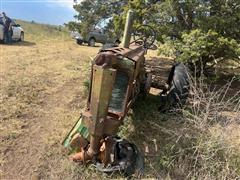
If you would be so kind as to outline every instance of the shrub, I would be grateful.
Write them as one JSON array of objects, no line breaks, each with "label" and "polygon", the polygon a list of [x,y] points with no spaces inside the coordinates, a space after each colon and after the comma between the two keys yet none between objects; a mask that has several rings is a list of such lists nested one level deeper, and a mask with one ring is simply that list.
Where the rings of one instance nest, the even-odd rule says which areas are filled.
[{"label": "shrub", "polygon": [[177,52],[176,45],[178,42],[177,40],[173,41],[170,37],[163,36],[162,38],[164,43],[159,43],[158,54],[163,56],[170,57],[174,57],[178,54],[175,53]]},{"label": "shrub", "polygon": [[236,40],[226,38],[213,31],[209,30],[207,33],[203,32],[202,31],[197,29],[198,30],[193,30],[189,33],[184,33],[182,36],[182,42],[178,44],[177,50],[178,49],[181,53],[179,57],[178,56],[179,61],[190,63],[197,65],[198,68],[202,67],[203,69],[204,70],[215,65],[216,64],[220,61],[229,59],[240,60],[240,47]]},{"label": "shrub", "polygon": [[177,55],[177,60],[188,63],[192,67],[196,66],[196,69],[205,71],[213,67],[220,62],[230,60],[234,60],[240,63],[240,46],[236,40],[226,38],[211,30],[206,33],[198,29],[190,31],[190,33],[183,33],[181,39],[174,41],[168,38],[165,38],[165,43],[160,45],[159,52],[164,55],[170,56]]}]

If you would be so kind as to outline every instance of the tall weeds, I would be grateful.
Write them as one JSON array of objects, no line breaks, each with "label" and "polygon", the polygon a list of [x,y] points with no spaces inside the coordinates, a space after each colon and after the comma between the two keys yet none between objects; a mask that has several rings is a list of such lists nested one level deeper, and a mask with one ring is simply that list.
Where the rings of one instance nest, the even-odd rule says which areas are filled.
[{"label": "tall weeds", "polygon": [[168,172],[174,176],[176,176],[181,170],[181,175],[190,179],[194,178],[201,179],[237,179],[240,175],[240,143],[238,138],[240,138],[240,90],[233,94],[229,94],[229,90],[231,86],[231,82],[220,88],[212,88],[201,81],[196,82],[193,78],[191,89],[189,104],[185,108],[181,110],[182,114],[181,118],[184,125],[174,131],[175,136],[174,140],[175,144],[171,150],[170,155],[172,159],[170,164],[168,164]]}]

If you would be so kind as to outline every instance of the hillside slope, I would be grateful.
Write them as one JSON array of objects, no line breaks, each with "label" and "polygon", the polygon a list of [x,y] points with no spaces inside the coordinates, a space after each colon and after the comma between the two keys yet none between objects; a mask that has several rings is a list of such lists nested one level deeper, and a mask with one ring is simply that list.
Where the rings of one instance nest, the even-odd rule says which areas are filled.
[{"label": "hillside slope", "polygon": [[16,22],[22,26],[25,32],[25,36],[26,36],[31,39],[40,40],[42,40],[48,38],[58,38],[56,39],[65,38],[63,39],[69,38],[69,34],[67,29],[61,26],[57,26],[45,24],[41,24],[33,22],[29,22],[21,20],[16,20]]}]

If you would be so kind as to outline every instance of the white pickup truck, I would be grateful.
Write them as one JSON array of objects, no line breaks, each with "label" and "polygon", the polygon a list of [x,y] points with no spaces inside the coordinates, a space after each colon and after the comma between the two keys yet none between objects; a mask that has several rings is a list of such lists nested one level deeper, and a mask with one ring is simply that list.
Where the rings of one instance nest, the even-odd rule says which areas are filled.
[{"label": "white pickup truck", "polygon": [[[12,21],[12,25],[13,31],[12,40],[19,41],[24,41],[24,31],[22,27],[13,20]],[[4,36],[4,28],[3,24],[2,17],[0,17],[0,41],[4,43],[6,42],[6,40]]]}]

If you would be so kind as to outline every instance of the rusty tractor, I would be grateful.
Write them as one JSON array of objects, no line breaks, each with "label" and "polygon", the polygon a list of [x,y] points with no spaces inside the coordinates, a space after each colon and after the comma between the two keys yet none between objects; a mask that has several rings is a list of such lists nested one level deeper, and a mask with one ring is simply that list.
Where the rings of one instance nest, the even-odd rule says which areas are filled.
[{"label": "rusty tractor", "polygon": [[[138,169],[143,169],[143,158],[136,146],[133,144],[116,136],[119,128],[123,123],[124,118],[134,102],[140,94],[144,94],[148,93],[151,87],[152,73],[146,70],[145,61],[145,55],[148,49],[152,47],[156,37],[154,29],[147,25],[143,25],[138,28],[131,43],[131,32],[133,21],[133,11],[129,11],[127,17],[122,45],[121,47],[114,47],[101,50],[94,59],[91,70],[90,87],[86,111],[82,113],[80,118],[63,141],[63,145],[75,153],[71,158],[75,161],[79,161],[85,163],[92,163],[100,170],[104,172],[111,172],[116,170],[123,171],[128,175],[132,174]],[[170,82],[175,77],[170,77],[168,85],[163,87],[165,93],[172,88]],[[174,72],[177,66],[171,69]]]}]

